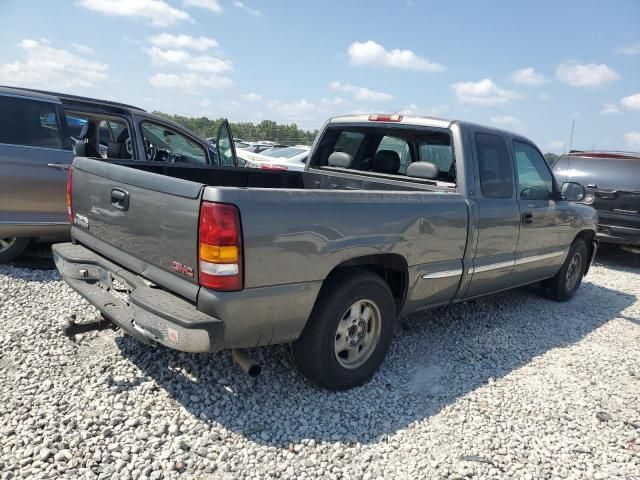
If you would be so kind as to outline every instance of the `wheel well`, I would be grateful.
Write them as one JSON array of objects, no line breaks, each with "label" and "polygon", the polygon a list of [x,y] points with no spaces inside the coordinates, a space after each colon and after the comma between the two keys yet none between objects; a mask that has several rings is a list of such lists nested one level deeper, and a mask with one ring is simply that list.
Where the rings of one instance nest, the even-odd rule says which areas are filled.
[{"label": "wheel well", "polygon": [[408,268],[407,263],[403,256],[396,254],[377,254],[353,258],[345,261],[336,266],[328,275],[327,279],[339,272],[352,268],[358,268],[365,269],[379,276],[386,282],[390,289],[394,298],[397,313],[400,312],[405,301],[408,284]]},{"label": "wheel well", "polygon": [[[593,254],[593,245],[592,241],[595,236],[595,232],[592,230],[583,230],[577,234],[574,240],[581,239],[585,242],[588,251],[589,257],[590,261]],[[585,271],[585,276],[588,271],[590,266],[590,262],[588,262]]]}]

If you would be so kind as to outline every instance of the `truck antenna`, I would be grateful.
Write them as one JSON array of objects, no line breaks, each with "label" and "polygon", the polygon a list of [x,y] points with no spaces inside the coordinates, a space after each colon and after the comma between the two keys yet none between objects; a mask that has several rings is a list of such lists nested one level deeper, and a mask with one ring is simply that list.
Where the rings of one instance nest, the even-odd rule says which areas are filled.
[{"label": "truck antenna", "polygon": [[571,152],[572,148],[573,137],[574,135],[575,117],[574,119],[573,117],[572,122],[571,131],[569,147],[569,152]]}]

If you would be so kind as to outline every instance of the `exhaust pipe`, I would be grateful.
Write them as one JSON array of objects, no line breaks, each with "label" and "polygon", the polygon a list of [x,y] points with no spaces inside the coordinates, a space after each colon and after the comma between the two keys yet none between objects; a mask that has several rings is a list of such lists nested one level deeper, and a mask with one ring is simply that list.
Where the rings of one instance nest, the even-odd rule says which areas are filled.
[{"label": "exhaust pipe", "polygon": [[232,358],[235,363],[244,371],[251,377],[256,377],[260,374],[261,370],[260,365],[256,363],[246,349],[232,349]]}]

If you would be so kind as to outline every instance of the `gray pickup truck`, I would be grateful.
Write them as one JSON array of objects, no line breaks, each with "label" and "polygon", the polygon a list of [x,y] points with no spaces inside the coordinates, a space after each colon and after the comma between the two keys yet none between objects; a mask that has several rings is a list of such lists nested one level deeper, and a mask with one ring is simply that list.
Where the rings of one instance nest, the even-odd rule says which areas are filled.
[{"label": "gray pickup truck", "polygon": [[[391,342],[396,316],[458,302],[541,281],[547,296],[562,302],[574,295],[596,252],[596,213],[581,202],[585,188],[573,182],[559,186],[539,150],[523,136],[460,121],[393,115],[356,115],[329,119],[314,143],[305,172],[276,171],[163,164],[154,165],[75,158],[69,179],[70,212],[73,219],[72,242],[53,246],[56,265],[66,282],[100,310],[104,318],[137,339],[188,352],[207,352],[231,349],[238,364],[256,373],[245,348],[289,342],[297,368],[310,380],[324,389],[346,389],[366,382],[380,366]],[[219,158],[235,157],[231,133],[224,124],[217,144]],[[68,335],[89,329],[92,325],[68,324]]]}]

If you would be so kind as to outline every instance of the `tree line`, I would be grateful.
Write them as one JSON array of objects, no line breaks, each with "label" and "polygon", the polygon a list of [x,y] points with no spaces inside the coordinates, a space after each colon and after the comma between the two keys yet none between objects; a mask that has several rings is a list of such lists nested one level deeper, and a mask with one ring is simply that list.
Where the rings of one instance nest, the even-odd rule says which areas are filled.
[{"label": "tree line", "polygon": [[[264,120],[257,124],[246,122],[242,122],[238,123],[230,122],[230,126],[234,137],[249,141],[254,141],[267,140],[279,143],[311,145],[318,132],[317,130],[311,131],[304,130],[298,127],[295,123],[289,124],[278,124],[277,122],[269,120]],[[206,117],[189,117],[178,115],[173,115],[155,111],[153,113],[179,124],[185,127],[204,138],[217,137],[219,127],[224,118],[210,119]]]},{"label": "tree line", "polygon": [[[310,131],[301,129],[294,123],[290,124],[282,124],[269,120],[264,120],[257,124],[245,122],[236,123],[230,122],[231,129],[234,137],[249,141],[270,140],[278,143],[311,145],[319,130]],[[224,118],[210,119],[206,117],[190,117],[168,114],[157,111],[153,113],[179,124],[189,129],[204,138],[216,137],[220,125]],[[544,158],[552,166],[559,157],[553,153],[545,153]]]}]

